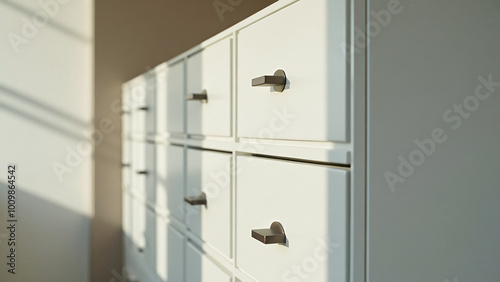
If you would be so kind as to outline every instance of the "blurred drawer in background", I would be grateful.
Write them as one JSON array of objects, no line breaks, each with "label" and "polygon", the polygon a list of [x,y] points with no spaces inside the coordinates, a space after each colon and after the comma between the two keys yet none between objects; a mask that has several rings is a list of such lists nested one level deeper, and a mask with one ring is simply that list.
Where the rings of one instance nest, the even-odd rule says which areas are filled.
[{"label": "blurred drawer in background", "polygon": [[232,38],[226,38],[207,47],[201,51],[191,56],[187,59],[187,93],[186,97],[187,105],[187,130],[188,134],[197,135],[225,136],[231,136],[231,61],[231,54]]},{"label": "blurred drawer in background", "polygon": [[193,149],[188,149],[187,154],[187,177],[186,194],[187,198],[185,222],[188,229],[198,237],[210,246],[214,248],[226,257],[230,259],[231,241],[231,179],[230,175],[232,154]]},{"label": "blurred drawer in background", "polygon": [[187,243],[186,254],[186,282],[231,282],[231,276],[225,272],[220,268],[209,258],[205,255],[196,247],[191,243]]}]

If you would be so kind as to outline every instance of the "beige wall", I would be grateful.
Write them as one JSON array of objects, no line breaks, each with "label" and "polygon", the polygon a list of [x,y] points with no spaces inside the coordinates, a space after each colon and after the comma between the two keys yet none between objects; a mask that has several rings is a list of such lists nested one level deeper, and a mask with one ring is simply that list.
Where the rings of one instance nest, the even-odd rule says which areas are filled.
[{"label": "beige wall", "polygon": [[272,3],[274,0],[108,0],[95,2],[95,125],[97,130],[100,126],[99,122],[109,117],[118,129],[105,135],[103,141],[96,146],[95,159],[95,215],[92,234],[92,281],[120,281],[122,263],[121,236],[121,192],[120,188],[121,176],[121,130],[120,115],[113,110],[121,96],[121,84],[126,81],[165,61],[225,29]]}]

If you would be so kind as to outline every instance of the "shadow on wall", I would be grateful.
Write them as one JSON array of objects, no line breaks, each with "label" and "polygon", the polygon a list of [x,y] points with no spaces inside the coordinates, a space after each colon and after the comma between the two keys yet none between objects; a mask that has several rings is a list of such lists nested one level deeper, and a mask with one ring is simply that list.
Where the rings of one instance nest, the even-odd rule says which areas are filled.
[{"label": "shadow on wall", "polygon": [[[34,28],[31,30],[36,30],[37,24],[41,18],[47,17],[55,17],[59,11],[61,6],[63,6],[68,0],[60,1],[62,0],[52,1],[37,1],[38,5],[39,11],[43,11],[43,13],[38,13],[38,16],[35,16],[35,11],[29,9],[13,1],[7,0],[0,0],[0,2],[9,7],[17,11],[26,15],[26,16],[31,17],[32,22],[31,23]],[[82,34],[79,33],[64,25],[48,19],[46,24],[60,32],[74,39],[76,39],[84,43],[92,43],[92,39],[88,38]],[[34,18],[38,17],[38,19]],[[44,26],[45,24],[41,25]]]},{"label": "shadow on wall", "polygon": [[12,236],[7,229],[7,205],[8,185],[2,181],[0,185],[0,208],[1,212],[0,247],[0,253],[3,258],[10,253],[10,248],[15,248],[16,262],[16,274],[12,275],[6,271],[11,267],[2,262],[0,269],[0,281],[4,282],[25,281],[67,281],[71,277],[72,281],[86,282],[87,272],[88,267],[81,267],[82,258],[88,256],[89,244],[88,231],[92,220],[88,217],[28,193],[24,192],[22,187],[17,189],[16,194],[17,205],[16,210],[16,232],[15,246],[8,246],[8,238]]},{"label": "shadow on wall", "polygon": [[[12,101],[20,102],[24,107],[17,107],[3,103],[0,103],[0,109],[8,112],[22,119],[25,119],[40,126],[48,129],[63,136],[72,138],[74,140],[80,140],[85,136],[73,128],[86,127],[91,125],[89,124],[85,124],[85,122],[74,117],[55,108],[35,100],[27,95],[15,90],[9,88],[4,85],[0,85],[0,95]],[[26,109],[26,105],[33,106],[37,111],[42,110],[45,114],[44,116],[32,114],[34,112]],[[52,118],[65,121],[64,122],[54,123],[49,120]]]}]

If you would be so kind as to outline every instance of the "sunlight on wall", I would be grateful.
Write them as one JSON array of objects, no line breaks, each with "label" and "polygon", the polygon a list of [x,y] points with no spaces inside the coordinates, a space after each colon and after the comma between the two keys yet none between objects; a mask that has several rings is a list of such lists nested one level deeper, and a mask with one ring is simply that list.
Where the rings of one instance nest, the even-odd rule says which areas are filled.
[{"label": "sunlight on wall", "polygon": [[[90,242],[90,220],[92,216],[92,178],[93,78],[93,1],[57,0],[23,1],[0,0],[0,169],[5,171],[0,173],[0,233],[4,230],[7,192],[7,163],[18,164],[17,194],[18,240],[18,272],[14,277],[5,271],[5,265],[0,266],[0,281],[88,281]],[[8,254],[6,241],[0,242],[0,255]]]}]

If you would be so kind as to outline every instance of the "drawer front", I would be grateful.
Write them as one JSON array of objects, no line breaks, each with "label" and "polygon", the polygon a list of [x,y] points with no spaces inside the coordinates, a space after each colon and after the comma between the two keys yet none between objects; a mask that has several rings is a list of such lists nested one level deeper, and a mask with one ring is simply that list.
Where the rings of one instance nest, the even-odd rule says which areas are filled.
[{"label": "drawer front", "polygon": [[182,61],[177,63],[170,66],[167,71],[166,78],[167,111],[167,129],[169,133],[184,133],[184,96],[185,92],[184,85],[184,61]]},{"label": "drawer front", "polygon": [[166,281],[184,281],[185,265],[184,263],[185,259],[186,239],[184,235],[179,232],[173,227],[169,225],[159,233],[159,236],[166,238],[165,245],[161,245],[159,246],[162,250],[166,250],[158,258],[158,265],[162,266],[166,266],[166,273],[160,270],[160,276]]},{"label": "drawer front", "polygon": [[127,86],[122,87],[122,99],[121,104],[122,126],[122,136],[126,136],[127,137],[131,136],[132,127],[131,124],[132,120],[131,118],[130,105],[131,101],[131,97],[128,84]]},{"label": "drawer front", "polygon": [[144,171],[147,171],[146,164],[146,143],[142,142],[132,141],[132,156],[131,171],[131,175],[132,185],[131,190],[134,195],[141,197],[145,199],[146,195],[145,184],[146,178],[146,174],[140,174]]},{"label": "drawer front", "polygon": [[146,211],[146,222],[144,234],[145,242],[143,253],[146,264],[151,272],[157,274],[157,266],[156,261],[157,255],[162,251],[157,249],[158,242],[162,239],[158,237],[157,231],[161,228],[158,224],[156,215],[150,210],[148,208]]},{"label": "drawer front", "polygon": [[126,192],[122,192],[122,227],[123,235],[126,237],[124,238],[130,240],[132,237],[133,208],[133,204],[131,196]]},{"label": "drawer front", "polygon": [[124,136],[126,138],[130,138],[131,135],[132,137],[132,122],[131,113],[129,112],[122,112],[122,136]]},{"label": "drawer front", "polygon": [[132,241],[134,245],[136,252],[141,253],[143,252],[145,245],[146,237],[145,239],[146,223],[146,208],[142,202],[140,202],[136,199],[132,199],[131,203],[132,205],[132,220],[131,233]]},{"label": "drawer front", "polygon": [[187,94],[200,94],[206,92],[207,100],[202,101],[194,99],[187,100],[187,133],[195,135],[231,136],[231,49],[232,41],[229,37],[221,41],[209,46],[202,51],[195,54],[188,58],[187,65]]},{"label": "drawer front", "polygon": [[144,251],[144,259],[149,270],[160,281],[183,281],[184,271],[184,267],[183,263],[185,250],[184,252],[185,241],[184,236],[171,226],[163,219],[155,216],[155,214],[149,210],[145,213],[147,214],[145,234],[146,241]]},{"label": "drawer front", "polygon": [[[349,174],[347,170],[338,169],[310,164],[305,164],[243,156],[239,156],[237,160],[239,171],[236,187],[236,212],[237,216],[236,237],[236,259],[238,268],[259,281],[325,281],[346,282],[348,267],[348,180]],[[276,221],[282,224],[287,240],[285,244],[265,244],[251,236],[252,230],[269,229],[271,224]],[[256,234],[262,234],[261,230]]]},{"label": "drawer front", "polygon": [[167,110],[166,112],[167,104],[167,70],[168,69],[164,68],[156,71],[156,130],[157,134],[165,134],[167,131]]},{"label": "drawer front", "polygon": [[157,163],[156,174],[156,206],[161,209],[167,211],[168,215],[181,222],[183,221],[184,215],[184,148],[179,146],[165,145],[157,145],[156,150]]},{"label": "drawer front", "polygon": [[145,143],[146,153],[146,162],[145,160],[146,168],[146,174],[138,175],[144,179],[144,184],[146,188],[146,200],[150,203],[154,204],[156,201],[156,183],[155,185],[156,179],[156,145],[152,143]]},{"label": "drawer front", "polygon": [[226,273],[215,264],[212,261],[193,245],[191,243],[187,243],[186,254],[186,282],[231,282],[231,276]]},{"label": "drawer front", "polygon": [[[238,136],[245,137],[271,139],[324,141],[337,141],[344,142],[348,140],[347,129],[348,122],[347,95],[347,63],[341,45],[346,39],[346,1],[321,1],[299,1],[239,31],[237,43],[237,77]],[[273,75],[278,68],[285,71],[287,82],[283,92],[276,91],[270,86],[252,86],[252,79],[266,75]],[[327,10],[332,16],[327,16]]]},{"label": "drawer front", "polygon": [[222,254],[229,258],[230,256],[231,237],[230,228],[231,211],[230,207],[231,199],[231,181],[230,177],[231,161],[231,154],[191,149],[188,149],[188,155],[187,163],[188,167],[187,174],[186,196],[198,196],[203,192],[206,196],[207,205],[191,205],[186,202],[186,208],[185,221],[188,229],[202,240],[217,250]]},{"label": "drawer front", "polygon": [[148,73],[144,75],[144,81],[132,87],[131,88],[131,113],[133,133],[138,135],[155,134],[156,130],[156,80],[153,74]]},{"label": "drawer front", "polygon": [[132,183],[133,185],[132,190],[134,194],[144,200],[147,200],[153,204],[155,201],[155,193],[156,189],[155,184],[155,144],[143,142],[133,142],[133,146],[132,177]]},{"label": "drawer front", "polygon": [[132,162],[132,144],[131,140],[123,139],[122,144],[122,187],[128,189],[131,187],[131,179],[132,175],[131,174],[132,166],[131,168]]}]

